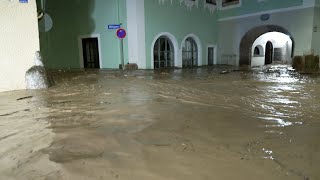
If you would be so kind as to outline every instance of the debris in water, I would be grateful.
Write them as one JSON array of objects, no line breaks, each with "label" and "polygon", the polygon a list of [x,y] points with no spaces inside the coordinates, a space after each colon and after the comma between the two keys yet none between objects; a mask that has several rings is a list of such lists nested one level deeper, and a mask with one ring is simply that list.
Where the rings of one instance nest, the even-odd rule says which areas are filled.
[{"label": "debris in water", "polygon": [[[0,117],[8,116],[21,112],[19,111],[15,111],[13,112],[4,114],[0,114]],[[26,109],[22,111],[28,112],[26,111],[30,111],[30,109]]]},{"label": "debris in water", "polygon": [[34,96],[25,96],[27,97],[18,98],[17,101],[28,99],[32,98]]},{"label": "debris in water", "polygon": [[14,111],[14,112],[3,114],[0,115],[0,117],[8,116],[18,113],[20,111]]}]

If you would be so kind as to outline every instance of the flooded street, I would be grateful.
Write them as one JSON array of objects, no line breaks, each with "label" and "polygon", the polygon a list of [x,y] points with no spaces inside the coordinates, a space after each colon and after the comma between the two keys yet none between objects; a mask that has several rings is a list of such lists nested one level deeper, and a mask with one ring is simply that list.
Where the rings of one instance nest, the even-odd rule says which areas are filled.
[{"label": "flooded street", "polygon": [[153,71],[123,71],[113,70],[91,71],[53,71],[56,86],[46,90],[0,92],[0,179],[43,180],[63,179],[68,180],[95,179],[145,180],[234,180],[316,180],[320,179],[320,76],[310,75],[300,75],[286,67],[276,66],[271,68],[237,69],[227,66],[206,68]]}]

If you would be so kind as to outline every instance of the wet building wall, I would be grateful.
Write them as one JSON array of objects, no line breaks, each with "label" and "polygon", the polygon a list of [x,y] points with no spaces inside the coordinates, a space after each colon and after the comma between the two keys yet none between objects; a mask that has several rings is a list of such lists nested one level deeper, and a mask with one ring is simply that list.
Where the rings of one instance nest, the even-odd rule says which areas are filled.
[{"label": "wet building wall", "polygon": [[0,38],[1,36],[0,45],[0,91],[4,91],[18,89],[25,89],[25,73],[33,64],[34,55],[37,50],[39,50],[39,42],[37,26],[37,21],[36,4],[35,0],[31,0],[27,3],[21,3],[17,0],[10,1],[0,1]]},{"label": "wet building wall", "polygon": [[198,65],[207,65],[207,47],[217,45],[216,36],[216,11],[207,6],[205,0],[201,0],[192,2],[163,0],[145,0],[145,22],[146,26],[145,30],[146,34],[146,67],[153,69],[153,49],[155,41],[161,36],[166,36],[171,40],[175,51],[175,67],[182,67],[182,47],[186,39],[190,37],[195,40],[198,47]]},{"label": "wet building wall", "polygon": [[[219,26],[218,37],[219,46],[218,55],[218,62],[222,64],[226,64],[239,65],[240,53],[240,44],[242,39],[247,32],[256,27],[263,26],[275,25],[281,29],[287,31],[290,36],[294,42],[294,55],[300,55],[307,51],[311,50],[312,34],[313,20],[314,14],[313,7],[306,7],[302,4],[299,6],[288,7],[284,9],[275,9],[271,11],[265,11],[258,13],[249,14],[240,16],[219,19],[218,28]],[[246,47],[241,48],[247,48],[247,52],[251,52],[251,44],[246,44]],[[262,20],[261,17],[262,14],[268,14],[268,19]],[[229,56],[233,55],[234,59],[225,58]]]},{"label": "wet building wall", "polygon": [[[100,68],[118,68],[121,62],[120,45],[120,41],[116,35],[116,30],[108,30],[107,26],[111,24],[117,24],[122,23],[122,28],[127,28],[126,15],[126,4],[125,0],[72,0],[64,1],[46,0],[45,3],[46,4],[45,11],[52,16],[53,24],[53,28],[48,32],[40,32],[41,44],[41,51],[44,57],[44,61],[49,68],[82,68],[83,64],[81,38],[94,37],[99,37],[98,42],[99,46],[100,64]],[[127,48],[127,41],[125,38],[124,43],[124,59],[126,63],[128,61]],[[41,1],[37,0],[38,6],[38,11],[41,6]]]}]

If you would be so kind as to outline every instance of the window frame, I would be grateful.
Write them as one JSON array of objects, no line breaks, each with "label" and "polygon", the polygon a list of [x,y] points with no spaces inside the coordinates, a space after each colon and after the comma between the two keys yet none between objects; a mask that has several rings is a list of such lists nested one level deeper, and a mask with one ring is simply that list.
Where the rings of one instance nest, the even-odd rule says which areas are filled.
[{"label": "window frame", "polygon": [[239,2],[237,4],[233,4],[225,6],[223,6],[223,4],[222,0],[218,2],[221,2],[219,4],[220,10],[226,10],[235,8],[243,6],[242,5],[242,0],[236,0]]},{"label": "window frame", "polygon": [[204,0],[206,4],[213,5],[213,6],[217,6],[218,5],[217,0],[212,0],[210,1],[215,1],[215,3],[206,2],[209,0]]},{"label": "window frame", "polygon": [[[198,60],[199,49],[198,45],[196,41],[193,37],[187,37],[189,38],[185,39],[184,44],[182,48],[182,66],[183,68],[194,67],[198,67],[199,65],[199,58]],[[190,43],[191,46],[188,47],[190,48],[189,50],[187,46],[186,48],[187,43]],[[190,63],[186,63],[184,62],[189,62],[190,60],[191,64]]]},{"label": "window frame", "polygon": [[[157,56],[159,58],[153,58],[154,69],[171,68],[173,68],[175,65],[174,57],[175,51],[174,53],[174,48],[173,44],[169,38],[165,36],[160,36],[156,41],[153,48],[153,57]],[[161,46],[164,45],[164,49],[161,49]],[[161,57],[162,53],[164,55],[162,59]],[[157,62],[158,66],[154,66]],[[164,44],[161,44],[162,41],[164,41]],[[160,63],[164,63],[163,67],[162,64]],[[169,67],[168,65],[169,63]]]}]

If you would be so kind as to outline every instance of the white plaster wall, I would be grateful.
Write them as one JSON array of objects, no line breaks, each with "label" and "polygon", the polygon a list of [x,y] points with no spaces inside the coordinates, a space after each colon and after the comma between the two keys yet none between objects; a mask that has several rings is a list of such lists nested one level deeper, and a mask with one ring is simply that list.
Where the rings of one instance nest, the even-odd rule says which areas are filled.
[{"label": "white plaster wall", "polygon": [[[306,51],[311,49],[312,36],[313,18],[313,7],[308,8],[288,10],[287,8],[284,12],[277,12],[271,13],[271,18],[267,21],[260,21],[260,14],[256,14],[251,16],[241,17],[232,19],[220,20],[218,24],[219,31],[218,32],[218,40],[219,44],[218,57],[218,64],[225,64],[231,62],[225,62],[221,59],[221,55],[226,54],[233,54],[237,55],[236,62],[230,63],[234,65],[239,65],[239,48],[242,37],[250,30],[255,27],[266,25],[277,25],[283,27],[289,31],[292,35],[295,42],[295,46],[294,55],[302,55]],[[260,13],[262,14],[266,12]]]},{"label": "white plaster wall", "polygon": [[144,0],[127,0],[127,12],[128,44],[128,55],[129,63],[137,63],[140,70],[141,69],[146,69],[146,55],[145,28],[145,21],[144,4]]},{"label": "white plaster wall", "polygon": [[34,53],[39,50],[39,43],[38,26],[36,4],[35,0],[29,0],[29,3],[25,4],[20,3],[16,0],[8,1],[10,0],[1,0],[0,3],[0,72],[0,91],[5,91],[25,88],[25,71],[33,65]]},{"label": "white plaster wall", "polygon": [[258,57],[252,57],[251,67],[252,66],[261,66],[265,65],[265,56],[260,56]]},{"label": "white plaster wall", "polygon": [[[266,43],[269,41],[271,41],[273,44],[274,48],[281,48],[285,46],[287,41],[291,41],[290,37],[282,33],[274,32],[269,32],[271,33],[267,33],[263,35],[262,35],[254,42],[252,47],[256,47],[258,45],[262,45],[260,46],[265,47]],[[254,50],[253,48],[252,52],[252,54]]]},{"label": "white plaster wall", "polygon": [[[261,45],[265,52],[265,48],[268,41],[272,42],[274,48],[282,48],[282,55],[287,57],[285,58],[290,60],[290,59],[292,48],[292,42],[289,36],[286,35],[282,33],[275,32],[272,32],[261,35],[258,39],[257,37],[256,41],[253,43],[252,47],[252,51],[251,66],[260,66],[264,65],[265,61],[264,51],[263,54],[263,55],[258,57],[254,56],[254,48],[259,45]],[[289,45],[287,48],[287,42],[289,42],[288,45]]]}]

